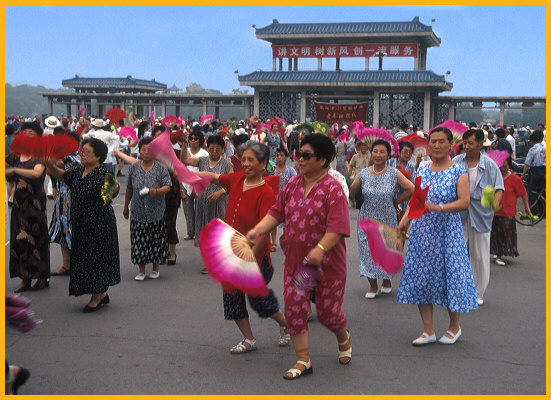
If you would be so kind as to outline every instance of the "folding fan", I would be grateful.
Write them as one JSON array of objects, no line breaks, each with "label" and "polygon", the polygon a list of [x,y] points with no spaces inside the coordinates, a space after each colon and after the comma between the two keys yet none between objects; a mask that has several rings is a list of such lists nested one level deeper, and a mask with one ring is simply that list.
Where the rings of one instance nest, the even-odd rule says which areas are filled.
[{"label": "folding fan", "polygon": [[504,163],[510,155],[509,152],[502,150],[491,150],[486,152],[487,156],[491,158],[497,165],[499,167],[503,166]]},{"label": "folding fan", "polygon": [[205,266],[213,280],[222,284],[224,291],[231,292],[237,289],[251,296],[265,296],[269,293],[253,252],[245,236],[234,229],[220,219],[213,219],[210,223],[203,227],[199,236],[199,246]]},{"label": "folding fan", "polygon": [[107,111],[106,116],[107,119],[116,124],[119,124],[120,120],[124,118],[126,118],[127,115],[126,115],[125,111],[119,108],[112,108]]},{"label": "folding fan", "polygon": [[389,274],[394,274],[403,268],[404,260],[402,252],[403,250],[403,241],[400,237],[396,229],[370,218],[366,218],[358,220],[358,225],[366,234],[370,251],[375,265]]},{"label": "folding fan", "polygon": [[431,184],[427,185],[424,189],[421,189],[422,176],[417,176],[414,183],[415,186],[414,191],[408,205],[409,209],[408,217],[411,219],[416,219],[420,218],[423,214],[428,213],[428,209],[425,208],[426,197],[427,197],[430,185]]},{"label": "folding fan", "polygon": [[119,134],[124,137],[129,138],[137,142],[139,141],[138,136],[137,138],[136,132],[133,127],[127,126],[125,126],[120,129]]},{"label": "folding fan", "polygon": [[193,190],[196,194],[200,194],[207,187],[210,182],[209,178],[200,178],[186,167],[177,157],[173,148],[168,134],[162,133],[148,145],[148,150],[153,157],[167,167],[171,171],[173,172],[178,180],[191,185]]},{"label": "folding fan", "polygon": [[20,132],[14,139],[10,147],[10,152],[19,155],[24,155],[31,156],[37,159],[45,159],[50,158],[61,159],[75,152],[78,148],[79,144],[77,140],[67,135],[55,135],[29,136]]}]

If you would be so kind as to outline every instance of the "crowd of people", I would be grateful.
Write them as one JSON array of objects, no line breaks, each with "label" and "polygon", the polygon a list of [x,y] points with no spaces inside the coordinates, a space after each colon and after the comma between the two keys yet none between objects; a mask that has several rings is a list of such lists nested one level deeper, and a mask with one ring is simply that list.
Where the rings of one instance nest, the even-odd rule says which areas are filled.
[{"label": "crowd of people", "polygon": [[[256,116],[247,120],[222,122],[210,117],[199,122],[191,119],[164,124],[160,117],[152,125],[146,119],[130,121],[138,140],[122,137],[119,130],[125,121],[109,121],[104,118],[48,118],[20,121],[12,116],[6,120],[6,181],[11,212],[9,277],[21,279],[15,293],[48,288],[51,276],[69,275],[69,296],[91,295],[82,312],[96,312],[111,301],[107,290],[121,281],[117,218],[103,191],[110,182],[113,198],[123,189],[116,179],[128,165],[122,217],[130,220],[131,263],[137,266],[136,281],[160,278],[162,264],[176,265],[178,237],[176,222],[180,205],[184,210],[187,231],[184,240],[193,240],[197,247],[201,229],[217,217],[247,237],[266,285],[274,275],[270,253],[277,250],[277,228],[282,230],[279,244],[285,257],[283,308],[272,290],[265,296],[248,296],[240,291],[222,293],[224,319],[235,321],[243,339],[229,350],[233,355],[256,350],[257,344],[249,322],[245,298],[261,318],[271,318],[279,325],[278,345],[293,344],[297,361],[284,375],[284,379],[296,379],[313,372],[309,349],[308,320],[313,301],[319,321],[336,335],[339,363],[345,365],[352,360],[351,332],[342,307],[347,277],[347,253],[345,239],[350,236],[349,208],[358,208],[358,219],[369,218],[394,228],[402,239],[409,238],[396,301],[418,306],[423,326],[422,334],[411,343],[420,347],[437,341],[432,319],[434,305],[447,307],[450,319],[449,328],[438,341],[443,344],[454,344],[461,334],[460,313],[471,311],[484,304],[484,295],[489,282],[491,254],[497,264],[504,265],[503,257],[519,256],[514,219],[517,198],[522,197],[526,212],[530,215],[529,198],[521,179],[510,171],[519,137],[528,135],[528,127],[465,126],[459,146],[451,130],[439,125],[425,134],[419,126],[403,124],[387,130],[352,121],[325,134],[311,122],[286,124],[280,117],[261,122]],[[8,151],[15,135],[39,136],[48,134],[67,135],[80,143],[77,151],[60,160],[35,158]],[[391,275],[375,262],[366,233],[358,227],[359,276],[367,278],[367,300],[392,292]],[[196,176],[211,180],[205,190],[196,195],[189,183],[179,181],[171,170],[148,151],[153,140],[163,134],[171,135],[175,154]],[[545,185],[545,126],[529,134],[530,144],[523,175],[533,187]],[[292,281],[303,263],[320,271],[310,292],[299,291]],[[428,191],[423,216],[412,218],[409,203],[417,177]],[[50,270],[50,243],[60,244],[63,265]],[[49,223],[46,213],[47,176],[51,182],[55,207]],[[488,154],[491,149],[507,151],[509,157],[500,167]],[[429,152],[416,152],[416,146],[405,137],[412,134],[424,139]],[[493,208],[482,205],[483,191],[490,186],[495,190]],[[377,131],[378,140],[367,140],[365,134]],[[151,272],[146,275],[146,265],[152,264]]]}]

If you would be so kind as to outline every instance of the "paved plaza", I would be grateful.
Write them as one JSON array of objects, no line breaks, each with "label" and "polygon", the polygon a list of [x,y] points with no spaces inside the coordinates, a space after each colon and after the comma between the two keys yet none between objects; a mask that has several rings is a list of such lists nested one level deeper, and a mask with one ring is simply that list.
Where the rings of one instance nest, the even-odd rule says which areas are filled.
[{"label": "paved plaza", "polygon": [[[368,286],[367,279],[358,277],[357,210],[350,210],[352,234],[347,241],[348,277],[343,309],[347,315],[353,350],[352,362],[347,366],[338,365],[336,338],[315,319],[310,323],[311,357],[314,373],[295,381],[285,381],[281,375],[296,362],[293,347],[280,348],[277,344],[279,329],[273,320],[261,320],[251,311],[251,322],[259,350],[239,355],[230,355],[229,348],[239,342],[241,336],[234,322],[224,321],[221,286],[199,272],[203,267],[198,249],[189,241],[182,240],[186,233],[183,210],[178,213],[178,230],[181,242],[177,247],[178,260],[175,266],[161,266],[160,279],[135,282],[137,267],[131,264],[129,222],[122,217],[125,181],[122,177],[121,195],[115,199],[114,208],[118,224],[122,282],[108,290],[112,303],[93,314],[81,313],[90,296],[68,297],[69,276],[52,277],[48,289],[23,294],[33,301],[31,308],[44,322],[25,335],[8,326],[6,330],[6,357],[11,363],[24,366],[31,371],[31,378],[18,392],[25,395],[132,394],[316,394],[378,394],[382,395],[417,394],[435,395],[456,394],[545,394],[546,314],[545,221],[534,227],[517,226],[520,258],[505,258],[506,266],[491,265],[491,277],[484,304],[479,310],[461,315],[462,336],[454,346],[432,345],[416,349],[410,342],[423,331],[417,307],[395,303],[400,274],[392,280],[393,292],[370,300],[363,298]],[[275,271],[271,285],[283,307],[283,255],[279,247],[272,257]],[[448,318],[445,308],[435,307],[435,326],[438,337],[447,330]],[[54,243],[51,247],[51,270],[57,269],[61,261],[59,246]],[[6,292],[13,292],[20,279],[10,279],[6,270]],[[48,200],[48,213],[52,211],[53,201]]]}]

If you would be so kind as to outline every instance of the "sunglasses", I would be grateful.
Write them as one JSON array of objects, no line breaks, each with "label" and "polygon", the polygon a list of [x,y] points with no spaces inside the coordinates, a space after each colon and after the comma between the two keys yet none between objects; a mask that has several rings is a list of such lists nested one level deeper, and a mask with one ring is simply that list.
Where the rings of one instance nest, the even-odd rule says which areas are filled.
[{"label": "sunglasses", "polygon": [[297,159],[303,158],[306,161],[313,157],[315,157],[315,153],[303,152],[297,151],[299,152],[295,152],[295,155]]},{"label": "sunglasses", "polygon": [[191,137],[190,136],[189,141],[195,141],[200,140],[196,137]]}]

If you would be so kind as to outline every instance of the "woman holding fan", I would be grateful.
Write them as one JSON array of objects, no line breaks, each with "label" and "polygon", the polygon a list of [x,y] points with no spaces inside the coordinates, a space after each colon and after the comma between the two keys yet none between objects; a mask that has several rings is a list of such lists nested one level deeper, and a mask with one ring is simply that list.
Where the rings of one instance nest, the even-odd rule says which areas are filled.
[{"label": "woman holding fan", "polygon": [[[210,177],[213,184],[222,186],[229,196],[225,214],[225,222],[241,233],[247,232],[255,226],[266,214],[275,201],[275,196],[270,186],[263,177],[269,158],[269,150],[267,146],[254,141],[248,141],[241,145],[242,163],[243,170],[225,175],[208,172],[195,172],[199,177]],[[226,320],[234,320],[243,336],[243,340],[229,350],[233,354],[237,354],[256,350],[256,341],[249,322],[244,293],[238,290],[233,293],[223,292],[224,316]],[[278,301],[271,289],[269,295],[261,297],[248,296],[250,306],[258,313],[261,318],[273,318],[280,326],[279,346],[286,346],[290,341],[285,318],[279,307]],[[265,282],[269,283],[273,274],[273,269],[270,257],[270,243],[266,238],[254,245],[253,250]]]},{"label": "woman holding fan", "polygon": [[[437,127],[429,133],[429,148],[432,161],[418,169],[418,175],[421,179],[421,188],[428,188],[425,206],[428,211],[412,223],[404,269],[399,288],[397,302],[418,305],[424,328],[423,334],[412,342],[415,347],[437,342],[433,323],[433,304],[447,307],[450,320],[448,330],[438,341],[443,344],[454,344],[462,333],[459,323],[461,312],[466,312],[478,308],[477,297],[459,212],[468,208],[470,200],[469,184],[465,168],[449,159],[448,153],[453,144],[453,133],[447,127]],[[398,226],[398,230],[404,237],[411,222],[410,215],[411,202]]]}]

